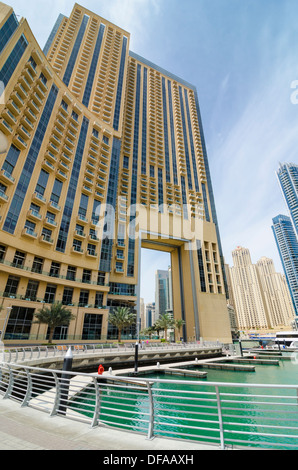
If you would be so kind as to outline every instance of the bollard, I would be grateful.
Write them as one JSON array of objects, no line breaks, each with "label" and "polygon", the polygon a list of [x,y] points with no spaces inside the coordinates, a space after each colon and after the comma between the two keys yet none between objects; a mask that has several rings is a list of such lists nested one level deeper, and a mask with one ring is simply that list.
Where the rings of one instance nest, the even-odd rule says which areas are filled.
[{"label": "bollard", "polygon": [[137,374],[138,372],[138,342],[136,342],[135,347],[135,366],[134,373]]},{"label": "bollard", "polygon": [[[60,402],[59,406],[58,413],[62,414],[66,414],[66,413],[68,398],[70,379],[70,375],[68,374],[63,374],[62,372],[60,383]],[[63,371],[66,372],[70,372],[72,369],[73,354],[72,353],[71,347],[70,346],[65,356],[63,364]]]}]

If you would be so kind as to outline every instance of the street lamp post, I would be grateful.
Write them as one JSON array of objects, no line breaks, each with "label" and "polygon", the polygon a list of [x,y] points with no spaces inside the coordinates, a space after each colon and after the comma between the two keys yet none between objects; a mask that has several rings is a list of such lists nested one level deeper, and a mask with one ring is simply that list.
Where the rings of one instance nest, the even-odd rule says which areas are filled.
[{"label": "street lamp post", "polygon": [[12,307],[10,306],[6,308],[7,311],[5,319],[1,333],[0,339],[1,343],[4,336],[6,329],[7,324],[10,313],[10,312],[12,309]]}]

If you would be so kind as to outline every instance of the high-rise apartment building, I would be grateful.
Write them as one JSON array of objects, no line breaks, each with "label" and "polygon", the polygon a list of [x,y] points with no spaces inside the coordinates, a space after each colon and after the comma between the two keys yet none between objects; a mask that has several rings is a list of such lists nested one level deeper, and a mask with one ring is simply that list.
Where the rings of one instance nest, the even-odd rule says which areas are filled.
[{"label": "high-rise apartment building", "polygon": [[234,299],[237,316],[240,329],[268,328],[270,326],[268,312],[263,293],[261,288],[256,265],[252,264],[250,253],[247,248],[238,247],[232,252],[233,262],[234,266],[230,268],[230,272]]},{"label": "high-rise apartment building", "polygon": [[286,278],[292,301],[296,317],[296,321],[298,321],[298,241],[290,217],[283,215],[279,215],[273,219],[273,224],[272,228]]},{"label": "high-rise apartment building", "polygon": [[291,326],[294,319],[294,309],[292,303],[290,294],[285,277],[285,276],[275,271],[273,260],[266,257],[262,257],[257,262],[257,267],[261,285],[267,307],[271,327],[284,326]]},{"label": "high-rise apartment building", "polygon": [[291,163],[280,164],[280,168],[277,172],[277,175],[284,198],[286,203],[289,210],[292,221],[297,237],[298,235],[298,165]]},{"label": "high-rise apartment building", "polygon": [[288,287],[283,275],[275,271],[273,260],[263,256],[256,264],[252,263],[249,250],[246,248],[238,247],[233,252],[234,267],[230,268],[231,280],[231,288],[233,296],[240,329],[273,328],[280,326],[290,326],[294,319],[294,312]]},{"label": "high-rise apartment building", "polygon": [[[193,336],[229,342],[231,338],[225,296],[225,277],[222,252],[196,87],[128,50],[131,34],[79,5],[75,4],[69,17],[59,15],[44,49],[40,48],[25,19],[18,20],[10,7],[0,2],[0,82],[5,86],[5,101],[0,106],[0,130],[8,139],[8,151],[1,156],[0,185],[0,286],[2,309],[0,316],[0,330],[5,326],[5,341],[45,339],[47,328],[33,323],[34,313],[44,304],[61,302],[72,310],[76,318],[63,332],[63,339],[103,339],[111,337],[115,331],[109,323],[109,313],[114,306],[125,305],[135,308],[140,318],[140,263],[142,247],[167,251],[171,254],[174,317],[185,319],[185,337]],[[56,338],[60,338],[61,330],[56,330]]]}]

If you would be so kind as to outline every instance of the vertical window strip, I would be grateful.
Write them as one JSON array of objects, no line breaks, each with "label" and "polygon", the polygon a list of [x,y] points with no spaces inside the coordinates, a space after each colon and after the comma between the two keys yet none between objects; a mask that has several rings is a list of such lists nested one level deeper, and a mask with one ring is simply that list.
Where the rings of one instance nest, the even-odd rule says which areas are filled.
[{"label": "vertical window strip", "polygon": [[162,213],[163,213],[164,194],[163,193],[163,172],[161,168],[158,168],[158,189],[159,207],[159,212]]},{"label": "vertical window strip", "polygon": [[117,90],[115,105],[114,118],[113,126],[116,131],[120,130],[119,129],[120,112],[122,96],[124,73],[126,54],[127,45],[128,39],[124,35],[123,40],[123,41],[121,57],[120,63],[119,74]]},{"label": "vertical window strip", "polygon": [[169,79],[168,81],[168,98],[169,102],[170,120],[171,137],[172,153],[172,164],[173,170],[174,184],[178,186],[177,168],[176,151],[174,127],[173,111],[172,94],[171,87],[171,83]]},{"label": "vertical window strip", "polygon": [[146,158],[147,146],[147,68],[144,68],[143,87],[143,113],[142,134],[142,158],[141,173],[145,175],[146,174],[147,166]]},{"label": "vertical window strip", "polygon": [[[139,136],[139,120],[140,98],[141,72],[141,67],[139,63],[137,66],[136,97],[135,102],[134,138],[133,149],[132,177],[131,180],[131,206],[134,206],[136,203],[137,185],[138,167],[138,158]],[[134,269],[135,247],[135,241],[134,239],[135,235],[134,231],[135,227],[135,216],[131,214],[130,219],[130,228],[128,250],[127,276],[132,277],[134,276]]]},{"label": "vertical window strip", "polygon": [[181,181],[182,197],[183,209],[184,219],[188,219],[187,201],[186,196],[186,190],[185,179],[182,175],[181,177]]},{"label": "vertical window strip", "polygon": [[57,251],[64,252],[65,250],[67,239],[73,208],[75,198],[77,189],[77,185],[79,177],[81,166],[86,140],[89,124],[89,120],[85,117],[83,117],[83,120],[75,156],[71,175],[66,199],[62,218],[60,228],[56,249]]},{"label": "vertical window strip", "polygon": [[23,33],[17,42],[2,68],[0,71],[0,82],[1,80],[6,87],[12,75],[15,71],[21,58],[23,55],[29,43]]},{"label": "vertical window strip", "polygon": [[94,81],[95,74],[99,58],[102,42],[103,37],[105,30],[105,25],[101,23],[99,30],[97,39],[91,63],[87,80],[82,103],[88,108],[91,93]]},{"label": "vertical window strip", "polygon": [[50,48],[56,35],[61,24],[63,19],[66,17],[60,13],[48,38],[43,50],[43,52],[46,56],[47,55]]},{"label": "vertical window strip", "polygon": [[202,188],[204,204],[205,211],[205,215],[206,221],[210,222],[210,216],[209,212],[208,201],[206,187],[205,183],[202,183]]},{"label": "vertical window strip", "polygon": [[200,281],[201,289],[202,292],[206,292],[206,282],[205,278],[204,265],[202,253],[201,241],[199,240],[197,240],[197,254],[199,270]]},{"label": "vertical window strip", "polygon": [[73,72],[74,67],[78,54],[83,38],[87,25],[89,18],[87,15],[84,15],[78,34],[69,59],[63,79],[63,81],[68,87],[70,80],[71,76]]},{"label": "vertical window strip", "polygon": [[9,41],[15,31],[19,25],[18,21],[14,13],[12,13],[8,18],[1,28],[0,31],[0,53],[1,53]]},{"label": "vertical window strip", "polygon": [[184,140],[185,154],[187,170],[188,180],[188,186],[191,191],[193,187],[192,184],[192,179],[190,166],[189,155],[188,143],[187,136],[185,118],[184,106],[182,90],[181,86],[179,86],[180,103],[182,120],[183,132]]},{"label": "vertical window strip", "polygon": [[199,188],[198,175],[197,170],[195,153],[194,146],[193,135],[192,130],[190,113],[189,106],[188,94],[186,89],[184,89],[186,107],[188,126],[189,134],[191,151],[193,167],[194,180],[195,184],[196,191],[199,192]]},{"label": "vertical window strip", "polygon": [[47,128],[53,109],[58,93],[58,88],[54,85],[53,85],[50,92],[42,114],[29,151],[17,186],[5,221],[3,227],[4,230],[10,233],[14,233],[19,216],[34,169],[36,162]]},{"label": "vertical window strip", "polygon": [[[106,201],[107,205],[111,205],[114,209],[115,214],[117,195],[118,180],[120,159],[121,143],[120,139],[114,138],[113,143],[111,155],[110,174]],[[101,253],[100,263],[99,267],[99,271],[106,272],[110,272],[111,268],[111,262],[113,242],[114,226],[115,221],[114,218],[114,214],[110,214],[108,215],[109,219],[108,221],[109,225],[109,236],[102,240]]]},{"label": "vertical window strip", "polygon": [[170,182],[171,180],[170,169],[169,156],[169,152],[168,131],[168,125],[167,110],[166,89],[165,83],[165,79],[163,76],[162,80],[162,84],[163,104],[164,128],[164,134],[165,154],[166,178],[166,182]]}]

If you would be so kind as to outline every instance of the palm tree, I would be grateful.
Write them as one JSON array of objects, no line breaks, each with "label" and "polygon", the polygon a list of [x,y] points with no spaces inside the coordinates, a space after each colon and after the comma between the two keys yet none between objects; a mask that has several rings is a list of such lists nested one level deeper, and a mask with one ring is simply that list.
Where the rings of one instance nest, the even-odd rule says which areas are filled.
[{"label": "palm tree", "polygon": [[45,306],[41,309],[34,315],[37,320],[33,323],[47,324],[50,330],[48,344],[52,343],[53,336],[55,328],[61,326],[68,326],[71,320],[73,320],[75,317],[70,310],[66,308],[63,304],[58,302],[53,304],[49,307]]},{"label": "palm tree", "polygon": [[154,326],[156,328],[160,330],[164,330],[164,337],[166,341],[167,339],[167,331],[169,328],[173,328],[174,324],[174,321],[172,317],[168,314],[162,314],[158,319]]},{"label": "palm tree", "polygon": [[111,324],[117,327],[118,331],[118,341],[120,344],[121,340],[121,336],[122,330],[126,327],[131,326],[136,320],[136,314],[132,313],[129,307],[117,307],[110,316],[109,320]]},{"label": "palm tree", "polygon": [[175,327],[178,331],[179,333],[179,341],[181,337],[181,329],[182,327],[185,323],[185,321],[181,319],[177,319],[174,321]]}]

